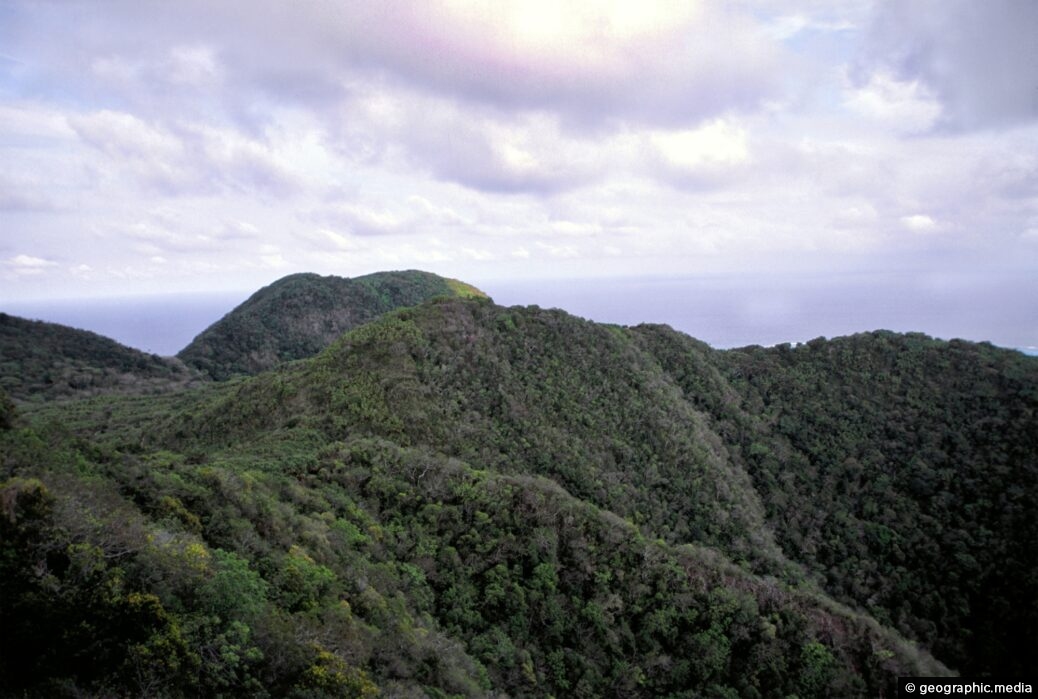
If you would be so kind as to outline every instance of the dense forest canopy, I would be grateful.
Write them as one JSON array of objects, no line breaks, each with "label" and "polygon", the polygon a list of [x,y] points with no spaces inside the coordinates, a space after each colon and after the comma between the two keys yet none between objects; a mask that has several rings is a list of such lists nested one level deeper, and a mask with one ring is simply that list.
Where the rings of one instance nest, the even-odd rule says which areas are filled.
[{"label": "dense forest canopy", "polygon": [[[12,391],[0,407],[0,695],[93,695],[751,697],[894,696],[897,675],[1022,674],[1038,667],[1038,360],[988,345],[879,332],[789,346],[719,351],[665,326],[622,327],[592,323],[556,310],[497,306],[468,286],[406,303],[410,290],[431,288],[428,277],[398,272],[379,279],[385,307],[340,336],[288,352],[269,371],[145,396],[114,393],[46,403]],[[280,281],[202,336],[211,357],[244,357],[236,328],[276,328],[297,304],[320,293],[308,274]],[[257,372],[260,367],[230,362],[210,376]]]},{"label": "dense forest canopy", "polygon": [[345,332],[396,308],[415,305],[438,296],[483,297],[483,292],[459,281],[420,271],[382,272],[355,278],[346,278],[305,273],[290,275],[258,291],[220,320],[209,327],[177,355],[181,360],[219,381],[237,375],[258,373],[283,362],[313,356]]}]

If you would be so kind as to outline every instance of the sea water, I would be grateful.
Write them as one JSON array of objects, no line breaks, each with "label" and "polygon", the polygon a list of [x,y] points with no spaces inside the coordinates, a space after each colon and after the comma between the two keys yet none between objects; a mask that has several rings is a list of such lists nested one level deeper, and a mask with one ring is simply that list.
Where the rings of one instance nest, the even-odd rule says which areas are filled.
[{"label": "sea water", "polygon": [[921,277],[818,277],[808,278],[750,277],[742,275],[665,279],[585,280],[577,282],[527,282],[487,283],[480,286],[499,303],[556,307],[592,320],[628,325],[647,322],[664,323],[718,348],[803,342],[819,337],[833,337],[880,329],[902,332],[920,332],[943,339],[959,338],[1034,352],[1038,341],[1038,277],[1008,276],[999,279],[945,280]]},{"label": "sea water", "polygon": [[[939,338],[984,341],[1033,353],[1038,341],[1038,279],[1018,276],[953,284],[906,277],[819,277],[809,278],[751,277],[733,276],[476,282],[499,304],[559,308],[586,319],[616,324],[663,323],[718,348],[798,342],[879,329],[922,332]],[[166,356],[177,353],[199,333],[247,298],[249,291],[232,294],[190,294],[96,300],[89,299],[0,305],[0,312],[88,329],[144,351]]]},{"label": "sea water", "polygon": [[26,318],[57,323],[98,333],[131,347],[163,356],[172,356],[185,347],[197,334],[222,317],[245,299],[249,293],[225,294],[186,294],[115,298],[48,301],[3,304],[0,311]]}]

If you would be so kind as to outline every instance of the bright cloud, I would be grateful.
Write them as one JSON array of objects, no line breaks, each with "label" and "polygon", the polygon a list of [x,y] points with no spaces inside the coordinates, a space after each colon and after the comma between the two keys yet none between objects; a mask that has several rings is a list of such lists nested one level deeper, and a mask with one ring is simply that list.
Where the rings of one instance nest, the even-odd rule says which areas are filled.
[{"label": "bright cloud", "polygon": [[720,119],[698,129],[657,133],[652,136],[652,142],[665,162],[677,168],[694,171],[707,167],[734,165],[746,162],[749,158],[749,151],[746,141],[746,132]]},{"label": "bright cloud", "polygon": [[4,261],[4,266],[7,270],[15,279],[33,276],[41,275],[49,268],[58,267],[57,263],[53,261],[29,255],[19,254]]},{"label": "bright cloud", "polygon": [[920,214],[914,214],[907,216],[901,217],[900,221],[904,226],[910,230],[918,232],[927,232],[935,229],[937,224],[931,216]]},{"label": "bright cloud", "polygon": [[52,261],[41,258],[28,255],[21,254],[11,258],[6,262],[11,266],[23,269],[38,269],[48,267],[57,266],[57,263]]}]

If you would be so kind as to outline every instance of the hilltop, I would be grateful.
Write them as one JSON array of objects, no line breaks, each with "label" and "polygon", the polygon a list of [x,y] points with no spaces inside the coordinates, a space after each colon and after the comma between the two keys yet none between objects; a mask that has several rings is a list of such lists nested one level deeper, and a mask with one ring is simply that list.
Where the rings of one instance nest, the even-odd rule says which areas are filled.
[{"label": "hilltop", "polygon": [[45,693],[58,687],[101,693],[399,696],[891,696],[898,675],[1025,674],[1038,652],[1038,525],[1032,505],[1038,492],[1038,360],[987,345],[881,332],[787,346],[719,351],[662,325],[623,327],[588,322],[557,310],[497,306],[486,298],[439,297],[356,326],[313,356],[257,375],[148,398],[106,397],[41,406],[1,419],[0,616],[18,642],[0,649],[0,691]]},{"label": "hilltop", "polygon": [[0,313],[0,386],[16,401],[65,399],[111,393],[145,394],[178,389],[199,383],[203,378],[180,361],[142,352],[95,333],[54,323],[30,320]]},{"label": "hilltop", "polygon": [[218,381],[236,375],[253,375],[281,363],[315,355],[343,333],[396,308],[416,305],[438,296],[485,297],[482,291],[461,282],[419,271],[383,272],[352,278],[303,273],[287,276],[260,290],[200,334],[176,356]]}]

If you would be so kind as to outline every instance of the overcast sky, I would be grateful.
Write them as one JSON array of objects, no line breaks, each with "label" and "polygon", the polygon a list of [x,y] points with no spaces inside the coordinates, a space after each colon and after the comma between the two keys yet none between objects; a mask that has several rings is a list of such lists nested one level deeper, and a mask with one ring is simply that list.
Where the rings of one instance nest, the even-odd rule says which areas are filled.
[{"label": "overcast sky", "polygon": [[24,2],[0,0],[0,296],[8,300],[252,289],[297,270],[353,276],[385,269],[421,268],[474,282],[619,276],[830,275],[924,278],[940,286],[1038,275],[1038,2],[1028,0],[654,2],[650,0],[575,2],[556,0],[330,1]]}]

